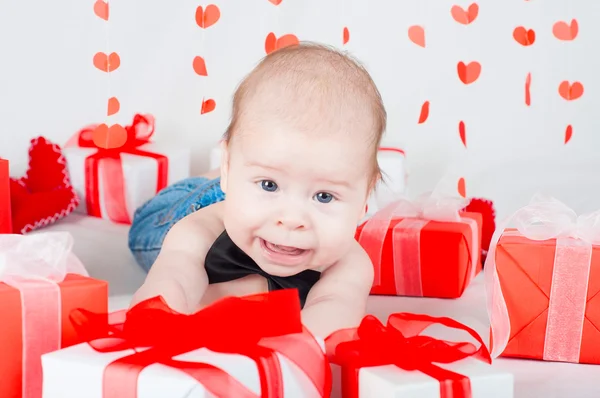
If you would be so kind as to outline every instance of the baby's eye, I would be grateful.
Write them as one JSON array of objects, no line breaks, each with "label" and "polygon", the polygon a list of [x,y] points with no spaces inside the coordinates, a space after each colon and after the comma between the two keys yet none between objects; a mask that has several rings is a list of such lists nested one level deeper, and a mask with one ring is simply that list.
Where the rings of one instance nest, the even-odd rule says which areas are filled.
[{"label": "baby's eye", "polygon": [[325,203],[323,204],[329,203],[334,199],[332,194],[325,192],[320,192],[315,195],[315,199],[321,203]]},{"label": "baby's eye", "polygon": [[263,180],[259,182],[262,189],[269,192],[273,192],[277,191],[278,187],[277,185],[274,181],[268,180]]}]

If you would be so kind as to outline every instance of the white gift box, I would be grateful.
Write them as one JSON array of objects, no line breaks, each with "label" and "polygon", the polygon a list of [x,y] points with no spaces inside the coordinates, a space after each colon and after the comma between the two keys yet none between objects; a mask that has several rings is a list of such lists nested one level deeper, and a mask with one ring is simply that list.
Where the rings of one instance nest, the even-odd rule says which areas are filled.
[{"label": "white gift box", "polygon": [[[417,371],[406,371],[393,365],[366,367],[359,370],[359,398],[440,398],[440,382],[427,374]],[[471,358],[468,358],[451,364],[435,364],[443,368],[469,377],[471,386],[472,398],[513,398],[513,374],[496,370],[493,366]],[[341,368],[337,365],[332,365],[333,387],[331,398],[342,398],[341,391]]]},{"label": "white gift box", "polygon": [[[158,167],[157,159],[126,153],[120,155],[122,164],[126,206],[130,221],[136,209],[156,194]],[[170,146],[154,143],[150,143],[141,146],[136,149],[160,154],[168,158],[168,186],[190,176],[190,149],[183,146]],[[62,150],[66,159],[72,184],[80,198],[80,204],[76,210],[77,212],[87,214],[86,197],[85,161],[87,157],[97,152],[96,148],[66,147]],[[105,160],[100,160],[98,176],[100,206],[102,218],[109,218],[106,208],[103,164]]]},{"label": "white gift box", "polygon": [[[120,358],[133,354],[133,350],[105,353],[99,353],[85,343],[42,355],[43,381],[43,398],[102,398],[103,372],[107,365]],[[142,369],[138,379],[138,398],[207,398],[212,396],[203,386],[190,376],[176,369],[159,364],[154,364]],[[258,371],[255,361],[242,355],[217,353],[203,348],[172,358],[177,360],[206,363],[222,369],[256,394],[260,395],[260,384]],[[280,364],[285,398],[318,397],[317,392],[306,374],[284,356],[277,354]]]}]

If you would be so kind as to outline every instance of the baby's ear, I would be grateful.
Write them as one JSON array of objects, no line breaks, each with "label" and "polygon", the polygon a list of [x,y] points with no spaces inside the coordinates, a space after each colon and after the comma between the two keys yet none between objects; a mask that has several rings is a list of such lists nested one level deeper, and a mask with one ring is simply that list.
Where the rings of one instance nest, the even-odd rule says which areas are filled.
[{"label": "baby's ear", "polygon": [[220,186],[223,193],[226,193],[227,182],[228,178],[229,158],[229,150],[228,143],[225,139],[220,142],[221,156],[221,160],[220,171],[221,175]]}]

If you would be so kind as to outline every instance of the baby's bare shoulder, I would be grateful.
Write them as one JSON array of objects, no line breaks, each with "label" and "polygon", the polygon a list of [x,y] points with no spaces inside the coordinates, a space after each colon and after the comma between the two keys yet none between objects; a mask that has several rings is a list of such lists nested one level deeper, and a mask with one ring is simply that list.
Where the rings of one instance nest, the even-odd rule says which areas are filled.
[{"label": "baby's bare shoulder", "polygon": [[223,202],[219,202],[199,210],[183,218],[174,225],[166,236],[163,247],[178,248],[186,248],[195,247],[195,250],[207,251],[213,243],[224,230],[223,217]]}]

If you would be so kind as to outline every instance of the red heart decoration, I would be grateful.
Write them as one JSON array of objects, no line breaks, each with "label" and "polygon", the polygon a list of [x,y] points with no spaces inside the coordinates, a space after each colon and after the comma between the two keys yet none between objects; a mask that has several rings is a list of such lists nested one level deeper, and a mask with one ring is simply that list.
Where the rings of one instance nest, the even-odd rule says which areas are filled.
[{"label": "red heart decoration", "polygon": [[460,80],[466,85],[470,84],[474,82],[479,78],[481,71],[481,66],[479,62],[475,61],[466,64],[462,61],[457,64],[457,70]]},{"label": "red heart decoration", "polygon": [[216,103],[215,100],[211,99],[203,100],[203,101],[201,109],[201,114],[204,114],[212,112],[216,107]]},{"label": "red heart decoration", "polygon": [[50,224],[70,214],[79,204],[79,199],[71,185],[66,162],[59,146],[48,141],[43,136],[32,140],[29,152],[29,167],[25,176],[18,179],[11,179],[11,206],[14,232],[23,234]]},{"label": "red heart decoration", "polygon": [[95,145],[100,148],[107,149],[111,149],[118,148],[122,146],[126,143],[127,139],[127,131],[120,124],[115,124],[109,127],[104,123],[97,126],[94,130],[92,134],[92,138]]},{"label": "red heart decoration", "polygon": [[299,44],[299,40],[296,35],[292,34],[288,34],[284,35],[279,38],[271,31],[267,36],[265,40],[265,51],[267,55],[275,51],[285,47]]}]

